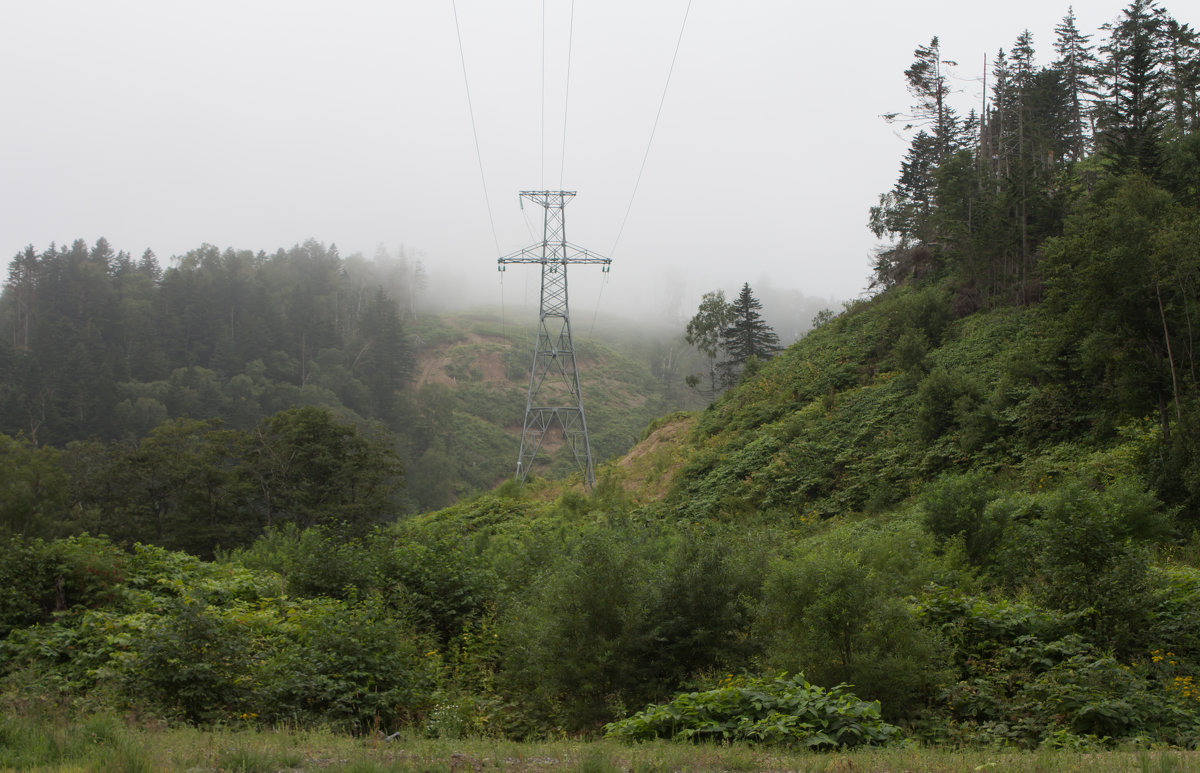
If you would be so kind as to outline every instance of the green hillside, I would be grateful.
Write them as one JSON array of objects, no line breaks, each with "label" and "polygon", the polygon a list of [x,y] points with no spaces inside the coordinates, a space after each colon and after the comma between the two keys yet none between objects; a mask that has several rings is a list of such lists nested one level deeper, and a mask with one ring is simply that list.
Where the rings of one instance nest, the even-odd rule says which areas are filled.
[{"label": "green hillside", "polygon": [[[1196,35],[1151,4],[1135,2],[1122,13],[1088,73],[1070,71],[1067,58],[1036,68],[1028,35],[995,62],[1002,73],[985,116],[959,117],[944,107],[936,37],[905,74],[923,117],[897,182],[870,215],[881,238],[870,297],[850,303],[789,348],[719,369],[740,376],[706,408],[676,411],[689,394],[655,342],[578,342],[601,459],[594,491],[552,466],[524,486],[501,480],[521,414],[523,334],[474,316],[409,318],[397,343],[414,343],[401,386],[337,350],[243,363],[222,388],[174,394],[256,397],[243,423],[174,417],[132,440],[47,445],[1,436],[0,514],[9,538],[0,552],[0,707],[0,766],[25,767],[40,752],[18,738],[28,729],[120,712],[139,725],[323,728],[376,739],[394,732],[487,743],[556,738],[679,742],[837,752],[867,746],[1037,752],[1031,768],[1055,769],[1058,752],[1122,752],[1075,762],[1150,765],[1150,750],[1200,748],[1200,376],[1192,327],[1200,317],[1200,147]],[[81,390],[48,401],[44,425],[63,433],[92,409]],[[324,332],[365,344],[379,319],[364,313]],[[340,402],[265,410],[279,395],[308,396],[316,386]],[[1087,48],[1068,14],[1059,30],[1062,54]],[[401,471],[415,495],[450,506],[407,512]],[[1086,80],[1090,114],[1071,113],[1071,91]],[[8,386],[8,408],[37,405],[30,392]],[[293,391],[264,374],[309,373]],[[23,349],[5,353],[38,386]],[[283,256],[258,271],[312,266]],[[113,353],[109,367],[134,367]]]},{"label": "green hillside", "polygon": [[[478,312],[473,314],[430,315],[419,318],[413,328],[419,343],[411,392],[431,417],[429,446],[407,466],[407,483],[412,498],[426,510],[493,487],[513,475],[518,454],[537,319],[503,322],[499,313]],[[698,358],[680,339],[665,332],[648,332],[617,320],[604,320],[595,337],[579,336],[575,343],[594,459],[599,463],[627,452],[638,439],[646,423],[672,410],[703,407],[702,396],[685,386],[679,370]],[[570,453],[549,443],[532,474],[552,478],[565,478],[580,473]]]}]

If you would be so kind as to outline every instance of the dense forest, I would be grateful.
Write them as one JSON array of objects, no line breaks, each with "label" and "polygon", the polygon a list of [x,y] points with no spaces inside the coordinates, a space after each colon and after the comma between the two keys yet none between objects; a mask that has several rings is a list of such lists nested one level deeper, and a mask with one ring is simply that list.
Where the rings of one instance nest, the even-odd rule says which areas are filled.
[{"label": "dense forest", "polygon": [[[435,737],[535,738],[560,733],[838,748],[898,742],[1082,750],[1200,746],[1200,392],[1191,313],[1200,303],[1200,39],[1156,3],[1136,0],[1091,40],[1067,14],[1058,29],[1053,63],[1039,67],[1028,33],[995,57],[986,110],[956,114],[937,38],[917,48],[910,69],[912,144],[895,186],[870,213],[870,227],[891,240],[876,256],[873,297],[853,302],[782,352],[773,343],[722,372],[715,363],[718,342],[735,340],[689,328],[701,377],[719,396],[704,410],[661,415],[629,454],[600,466],[594,492],[565,481],[510,482],[446,508],[374,522],[355,507],[394,496],[395,452],[365,425],[348,424],[294,396],[321,383],[355,411],[384,421],[409,351],[397,335],[390,365],[369,360],[353,398],[322,381],[407,320],[390,296],[293,298],[313,319],[288,323],[286,297],[260,322],[292,345],[254,366],[292,389],[273,403],[244,370],[258,360],[242,310],[203,308],[216,338],[188,338],[201,312],[179,301],[114,304],[136,320],[120,357],[84,345],[90,323],[45,345],[95,377],[73,386],[51,382],[29,353],[39,332],[15,273],[3,301],[15,337],[6,347],[5,418],[40,440],[7,439],[1,506],[9,533],[46,515],[79,453],[40,445],[74,438],[88,420],[101,438],[150,430],[130,452],[177,431],[198,439],[183,479],[229,474],[235,512],[291,514],[207,562],[189,545],[96,532],[80,514],[63,519],[71,535],[13,536],[0,563],[0,702],[31,714],[118,710],[185,723],[329,725],[360,733],[406,728]],[[176,417],[171,400],[202,399],[184,379],[200,368],[244,381],[260,410],[228,417],[228,429]],[[132,379],[160,390],[125,394],[127,419],[96,416],[102,386]],[[151,518],[170,486],[140,504],[119,490],[82,508],[95,516],[129,507]],[[129,285],[151,295],[182,279],[111,256],[104,265],[126,262]],[[172,469],[151,457],[129,475],[168,477]],[[171,345],[158,349],[133,332],[158,325]],[[344,468],[272,468],[279,457]],[[120,486],[121,478],[92,467],[97,486]],[[63,319],[92,300],[67,294]],[[80,244],[78,266],[102,265]]]}]

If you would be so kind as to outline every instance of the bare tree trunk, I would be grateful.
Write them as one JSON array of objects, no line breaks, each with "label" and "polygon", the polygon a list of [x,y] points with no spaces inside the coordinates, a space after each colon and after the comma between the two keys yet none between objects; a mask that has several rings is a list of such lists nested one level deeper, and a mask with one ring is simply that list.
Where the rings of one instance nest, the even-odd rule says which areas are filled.
[{"label": "bare tree trunk", "polygon": [[1182,421],[1178,384],[1178,380],[1173,358],[1171,343],[1159,282],[1156,279],[1156,291],[1161,320],[1163,325],[1164,335],[1172,378],[1173,393],[1177,416],[1177,420]]}]

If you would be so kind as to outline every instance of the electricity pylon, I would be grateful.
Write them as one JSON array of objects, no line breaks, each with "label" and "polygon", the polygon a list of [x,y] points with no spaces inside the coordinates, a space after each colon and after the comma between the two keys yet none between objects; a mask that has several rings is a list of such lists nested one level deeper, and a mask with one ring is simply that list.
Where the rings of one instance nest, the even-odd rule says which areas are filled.
[{"label": "electricity pylon", "polygon": [[568,305],[567,266],[571,264],[600,264],[604,273],[610,270],[611,259],[591,253],[566,241],[564,207],[575,195],[575,191],[521,191],[520,196],[544,207],[543,241],[498,259],[499,270],[503,272],[508,264],[541,264],[541,280],[539,325],[531,370],[516,478],[524,483],[548,433],[556,426],[561,429],[565,445],[569,445],[588,489],[594,487],[594,470],[575,354],[572,341]]}]

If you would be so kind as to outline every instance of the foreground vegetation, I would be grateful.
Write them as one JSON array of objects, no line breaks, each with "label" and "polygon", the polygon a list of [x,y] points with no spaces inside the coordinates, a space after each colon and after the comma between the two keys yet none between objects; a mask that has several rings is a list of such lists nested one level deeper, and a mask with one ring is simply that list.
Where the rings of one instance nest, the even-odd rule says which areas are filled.
[{"label": "foreground vegetation", "polygon": [[77,771],[119,771],[129,773],[168,771],[237,771],[241,773],[272,773],[280,770],[373,773],[504,769],[518,771],[571,770],[599,773],[669,771],[743,770],[750,771],[805,771],[811,773],[921,771],[955,773],[965,770],[1001,770],[1015,773],[1055,771],[1089,773],[1171,773],[1200,770],[1200,753],[1162,750],[1121,750],[1104,754],[1046,749],[1025,753],[996,750],[948,750],[909,748],[823,753],[709,744],[692,746],[655,742],[632,746],[610,741],[565,740],[522,743],[495,739],[437,740],[410,734],[393,737],[354,738],[324,730],[260,730],[231,727],[207,730],[130,726],[109,715],[97,715],[74,723],[59,724],[7,718],[0,721],[0,770],[70,773]]}]

